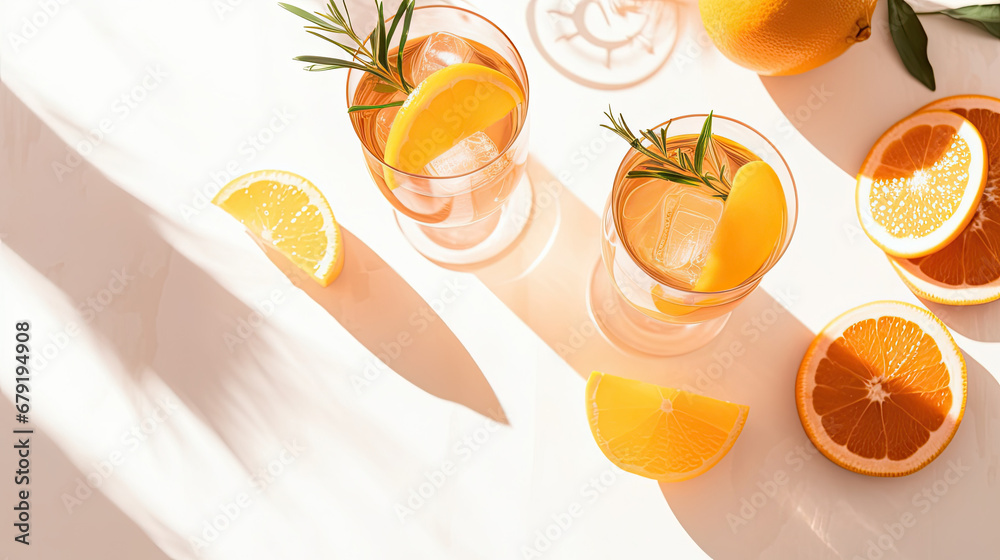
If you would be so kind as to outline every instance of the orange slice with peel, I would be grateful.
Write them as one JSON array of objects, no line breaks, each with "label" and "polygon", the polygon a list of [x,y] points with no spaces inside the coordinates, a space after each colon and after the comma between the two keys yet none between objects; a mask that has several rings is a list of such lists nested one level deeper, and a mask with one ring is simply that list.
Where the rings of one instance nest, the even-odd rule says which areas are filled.
[{"label": "orange slice with peel", "polygon": [[796,381],[796,403],[801,422],[810,440],[827,458],[844,468],[862,474],[887,477],[908,475],[924,467],[940,454],[952,439],[962,419],[966,400],[966,365],[961,352],[946,327],[927,310],[903,302],[881,301],[857,307],[834,319],[812,342],[801,364]]},{"label": "orange slice with peel", "polygon": [[264,170],[243,175],[231,181],[217,193],[212,202],[238,220],[260,241],[272,245],[322,286],[326,286],[338,276],[344,264],[344,247],[341,232],[326,198],[314,184],[300,176],[286,171]]},{"label": "orange slice with peel", "polygon": [[695,286],[697,292],[717,292],[737,287],[756,273],[764,264],[777,247],[785,228],[787,210],[784,193],[779,177],[768,163],[759,160],[747,163],[737,171],[721,218],[701,272]]},{"label": "orange slice with peel", "polygon": [[676,389],[668,388],[593,371],[586,386],[586,405],[593,437],[606,457],[623,470],[645,477],[667,482],[687,480],[708,471],[724,457],[735,443],[746,421],[749,407],[719,400]]},{"label": "orange slice with peel", "polygon": [[[508,114],[524,101],[524,95],[518,84],[509,77],[493,69],[473,63],[460,63],[448,66],[430,75],[411,92],[398,111],[386,139],[384,161],[389,167],[411,174],[421,174],[427,164],[476,132],[482,131]],[[398,183],[390,169],[386,169],[386,181],[390,189],[396,188]]]},{"label": "orange slice with peel", "polygon": [[936,252],[957,238],[973,217],[984,189],[986,177],[986,152],[982,136],[968,120],[953,112],[935,110],[915,113],[899,122],[885,132],[868,154],[857,177],[856,204],[861,226],[870,239],[888,254],[903,258],[916,258]]},{"label": "orange slice with peel", "polygon": [[890,257],[892,264],[906,285],[918,296],[933,302],[955,305],[973,305],[1000,299],[1000,99],[976,95],[946,97],[930,104],[920,110],[947,110],[963,116],[975,126],[984,140],[987,154],[987,177],[983,194],[970,222],[951,243],[932,254],[918,259],[902,259]]}]

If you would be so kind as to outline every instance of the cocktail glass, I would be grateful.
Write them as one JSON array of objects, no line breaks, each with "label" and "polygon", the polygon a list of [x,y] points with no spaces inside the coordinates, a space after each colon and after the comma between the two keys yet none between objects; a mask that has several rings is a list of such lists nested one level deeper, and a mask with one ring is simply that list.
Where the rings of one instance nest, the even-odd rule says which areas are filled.
[{"label": "cocktail glass", "polygon": [[[428,259],[445,264],[468,264],[486,260],[499,254],[518,237],[529,217],[532,199],[531,186],[524,173],[528,152],[528,77],[521,57],[509,38],[489,20],[467,9],[450,6],[427,6],[414,9],[404,54],[404,67],[411,82],[418,83],[427,73],[426,65],[472,62],[488,66],[505,74],[519,84],[525,100],[506,118],[459,145],[442,164],[420,174],[408,173],[385,164],[383,153],[385,137],[397,108],[351,113],[352,124],[362,144],[365,160],[374,182],[394,208],[397,223],[408,242]],[[351,69],[348,76],[347,105],[375,105],[404,98],[399,92],[380,93],[372,88],[373,76]],[[390,189],[385,178],[390,172],[397,186]],[[425,46],[433,57],[424,52]]]},{"label": "cocktail glass", "polygon": [[[760,159],[769,164],[779,176],[785,200],[786,214],[782,233],[764,264],[751,276],[736,287],[719,292],[700,292],[667,278],[624,241],[628,219],[622,215],[625,196],[634,191],[634,183],[649,179],[628,179],[627,173],[648,159],[633,148],[626,154],[617,172],[602,220],[602,259],[593,270],[588,289],[588,298],[592,317],[604,336],[613,344],[626,351],[655,356],[669,356],[687,353],[707,344],[722,330],[735,307],[757,287],[763,277],[780,259],[791,241],[797,217],[797,195],[791,171],[776,147],[756,130],[737,120],[716,115],[713,119],[713,136],[727,139],[744,148],[750,159]],[[697,137],[707,115],[688,115],[660,124],[657,129],[669,124],[669,136]],[[670,252],[673,248],[661,242],[660,250]],[[734,176],[738,168],[729,170]],[[662,237],[669,244],[670,236]]]}]

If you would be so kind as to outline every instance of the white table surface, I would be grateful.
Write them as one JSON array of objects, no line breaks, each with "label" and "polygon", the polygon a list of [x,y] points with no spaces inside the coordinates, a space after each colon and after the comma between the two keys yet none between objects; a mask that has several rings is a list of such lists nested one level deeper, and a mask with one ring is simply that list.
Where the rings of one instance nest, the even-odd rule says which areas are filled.
[{"label": "white table surface", "polygon": [[[935,97],[968,92],[1000,96],[1000,41],[945,17],[925,17],[938,92],[928,91],[904,72],[886,31],[884,6],[878,7],[873,38],[813,72],[786,78],[761,78],[732,64],[709,45],[693,2],[680,4],[681,35],[662,70],[631,89],[593,90],[563,76],[545,61],[528,32],[526,1],[479,0],[477,9],[506,30],[525,59],[531,81],[531,177],[556,199],[544,208],[553,229],[547,250],[522,278],[505,278],[499,268],[475,273],[447,270],[420,258],[402,239],[388,205],[370,182],[344,108],[345,72],[306,73],[290,57],[325,49],[274,3],[246,0],[139,3],[119,0],[5,2],[0,8],[0,357],[13,364],[13,322],[31,320],[35,359],[33,410],[32,546],[13,543],[9,443],[2,444],[1,558],[992,558],[1000,545],[1000,303],[962,309],[931,305],[951,328],[969,361],[969,405],[956,439],[939,459],[913,476],[883,481],[847,472],[814,453],[795,416],[791,390],[798,361],[816,331],[844,309],[881,298],[920,304],[857,226],[852,177],[870,145],[892,123]],[[581,287],[582,271],[598,258],[595,213],[601,209],[625,147],[596,127],[609,102],[634,124],[652,125],[669,117],[710,110],[753,124],[776,143],[794,172],[801,202],[797,234],[783,259],[712,345],[687,357],[649,362],[610,357],[600,339],[576,319],[586,315],[582,297],[566,297],[560,286]],[[676,386],[751,405],[752,413],[738,444],[716,468],[694,481],[663,487],[612,468],[593,443],[582,406],[584,377],[591,368]],[[360,255],[328,294],[300,282],[297,287],[264,256],[236,222],[206,202],[224,176],[264,168],[290,169],[312,179],[326,194],[350,238],[348,256]],[[390,361],[402,375],[379,365],[370,349],[413,327],[416,342]],[[417,293],[442,319],[425,328],[380,323],[378,309],[403,320],[421,307]],[[3,426],[14,425],[12,366],[3,366]],[[25,35],[22,17],[46,22]],[[502,406],[505,425],[484,416]],[[735,361],[726,354],[734,343],[745,350]]]}]

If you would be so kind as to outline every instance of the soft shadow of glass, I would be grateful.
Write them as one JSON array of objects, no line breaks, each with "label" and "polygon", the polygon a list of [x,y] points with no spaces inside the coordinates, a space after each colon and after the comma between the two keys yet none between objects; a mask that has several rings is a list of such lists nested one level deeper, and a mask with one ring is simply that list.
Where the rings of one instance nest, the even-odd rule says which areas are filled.
[{"label": "soft shadow of glass", "polygon": [[[729,343],[726,335],[746,330],[752,335],[758,327],[744,325],[750,309],[763,308],[760,327],[766,329],[784,313],[783,306],[762,290],[755,292],[743,306],[739,307],[721,336],[704,348],[685,356],[657,358],[622,350],[605,339],[593,321],[587,299],[588,282],[595,265],[600,259],[601,232],[598,216],[570,191],[535,158],[529,158],[526,170],[533,187],[534,201],[531,215],[518,242],[502,255],[486,263],[458,268],[474,274],[548,345],[553,349],[584,379],[595,370],[667,385],[689,382],[686,372],[698,372],[715,353],[724,352]],[[805,343],[810,339],[809,331],[801,327]],[[711,387],[693,386],[695,390],[703,391]]]},{"label": "soft shadow of glass", "polygon": [[904,558],[986,557],[1000,545],[995,526],[1000,517],[1000,485],[996,484],[1000,455],[1000,385],[979,363],[966,356],[969,371],[968,400],[963,422],[949,447],[930,465],[911,475],[899,478],[870,477],[843,470],[818,453],[806,437],[796,413],[793,394],[795,371],[806,341],[799,325],[779,324],[753,348],[754,359],[741,358],[736,369],[722,378],[720,391],[752,406],[745,432],[728,456],[708,474],[684,483],[661,484],[661,490],[687,531],[709,555],[716,559],[859,558],[899,557]]},{"label": "soft shadow of glass", "polygon": [[921,300],[938,318],[955,331],[970,339],[985,342],[1000,342],[1000,300],[984,304],[969,306],[952,306]]},{"label": "soft shadow of glass", "polygon": [[674,0],[532,0],[527,7],[526,19],[529,32],[539,52],[550,65],[564,76],[582,85],[597,89],[619,89],[635,86],[650,78],[667,63],[675,47],[681,26],[681,8]]},{"label": "soft shadow of glass", "polygon": [[937,91],[930,91],[906,72],[895,49],[888,28],[886,7],[878,6],[875,11],[872,24],[873,32],[869,40],[853,46],[838,58],[809,72],[795,76],[761,77],[761,81],[791,124],[779,123],[790,136],[795,128],[822,153],[852,177],[857,174],[868,151],[882,133],[898,120],[936,99],[959,94],[997,95],[1000,90],[1000,61],[997,57],[996,39],[981,31],[943,16],[920,18],[929,36],[934,37],[929,49],[936,76]]},{"label": "soft shadow of glass", "polygon": [[411,383],[432,395],[463,405],[476,412],[500,422],[508,423],[502,408],[488,381],[467,350],[431,306],[397,273],[364,243],[341,225],[345,246],[345,263],[340,276],[325,288],[309,278],[271,246],[257,242],[267,256],[292,282],[325,310],[381,361]]}]

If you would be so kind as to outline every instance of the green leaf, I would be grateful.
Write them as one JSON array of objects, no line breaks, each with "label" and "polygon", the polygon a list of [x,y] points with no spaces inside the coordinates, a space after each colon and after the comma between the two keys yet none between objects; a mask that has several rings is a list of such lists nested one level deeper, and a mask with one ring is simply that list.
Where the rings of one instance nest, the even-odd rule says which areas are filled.
[{"label": "green leaf", "polygon": [[1000,4],[993,5],[976,5],[953,9],[943,10],[939,13],[946,15],[952,18],[970,23],[983,29],[995,37],[1000,38]]},{"label": "green leaf", "polygon": [[304,55],[295,57],[294,60],[327,66],[332,68],[322,68],[325,70],[336,68],[349,68],[371,73],[389,81],[391,81],[383,74],[374,72],[371,68],[357,62],[333,58],[317,56]]},{"label": "green leaf", "polygon": [[315,15],[299,8],[285,3],[278,3],[279,6],[294,14],[315,24],[321,27],[327,28],[330,25]]},{"label": "green leaf", "polygon": [[344,8],[343,16],[339,11],[336,6],[335,0],[330,0],[329,4],[332,10],[331,11],[335,13],[342,19],[344,19],[344,15],[346,15],[346,19],[347,27],[353,29],[353,25],[350,16],[348,8],[347,10],[346,0],[342,0],[342,4]]},{"label": "green leaf", "polygon": [[696,179],[661,168],[655,169],[651,168],[646,170],[634,170],[627,173],[626,178],[655,178],[692,186],[703,186],[702,182]]},{"label": "green leaf", "polygon": [[415,0],[403,0],[403,4],[407,5],[399,42],[397,52],[397,72],[404,89],[404,92],[409,93],[410,87],[405,78],[403,65],[404,51],[415,5]]},{"label": "green leaf", "polygon": [[696,171],[699,176],[701,173],[697,171],[697,166],[692,162],[690,157],[686,152],[682,152],[678,149],[678,157],[680,158],[681,166],[686,169]]},{"label": "green leaf", "polygon": [[383,4],[380,2],[377,3],[378,13],[377,33],[378,37],[379,51],[377,57],[380,64],[384,69],[389,70],[388,59],[388,53],[389,47],[386,35],[386,29],[383,8]]},{"label": "green leaf", "polygon": [[401,20],[405,15],[406,7],[410,0],[403,0],[399,6],[396,14],[394,15],[392,23],[387,33],[387,42],[391,44],[393,36],[397,27]]},{"label": "green leaf", "polygon": [[361,54],[356,52],[356,49],[349,47],[328,37],[314,31],[307,30],[307,32],[318,37],[327,41],[339,47],[353,56],[359,55]]},{"label": "green leaf", "polygon": [[402,100],[394,102],[378,105],[354,105],[349,108],[348,111],[350,113],[361,111],[380,109],[399,106],[403,104],[405,100]]},{"label": "green leaf", "polygon": [[909,73],[932,91],[936,89],[933,69],[927,57],[927,36],[914,10],[903,0],[889,0],[888,7],[890,32],[894,43],[902,61]]},{"label": "green leaf", "polygon": [[697,142],[694,157],[694,166],[695,170],[698,175],[702,174],[704,158],[712,138],[712,122],[714,111],[712,111],[705,120]]},{"label": "green leaf", "polygon": [[372,55],[373,61],[378,61],[380,57],[379,57],[377,41],[377,29],[372,31],[369,36],[369,42],[370,48]]}]

